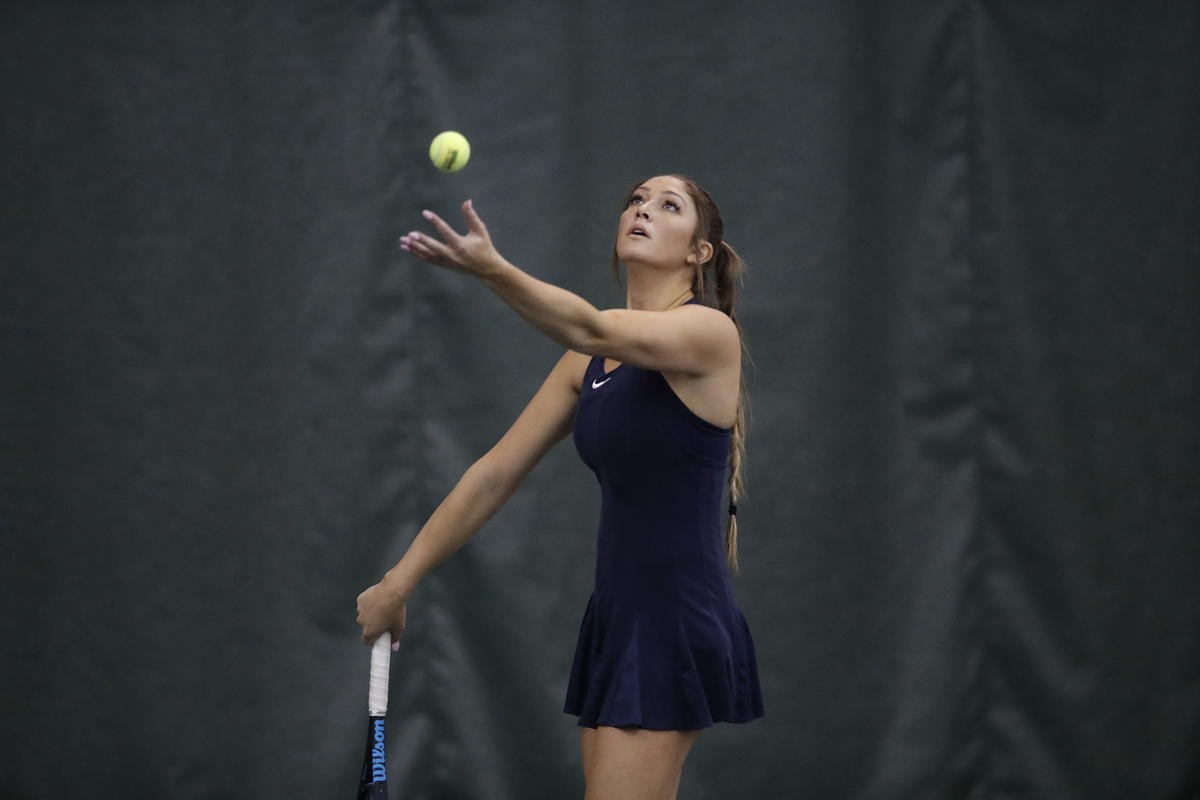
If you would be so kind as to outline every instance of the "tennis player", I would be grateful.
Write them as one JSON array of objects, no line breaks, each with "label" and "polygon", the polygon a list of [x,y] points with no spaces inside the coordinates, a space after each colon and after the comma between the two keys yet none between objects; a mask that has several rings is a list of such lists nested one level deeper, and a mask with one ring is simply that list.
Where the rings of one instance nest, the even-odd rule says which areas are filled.
[{"label": "tennis player", "polygon": [[398,641],[405,625],[406,601],[426,574],[465,543],[501,507],[550,448],[571,433],[582,460],[596,473],[602,491],[594,587],[582,620],[564,707],[580,724],[586,800],[670,800],[677,795],[682,766],[700,731],[718,722],[744,723],[764,714],[752,637],[736,602],[731,576],[737,565],[736,504],[741,491],[744,416],[743,347],[734,307],[744,263],[725,239],[720,211],[708,193],[687,176],[652,176],[631,189],[619,219],[612,263],[625,267],[627,294],[624,309],[599,310],[577,295],[532,277],[500,256],[469,199],[462,207],[468,231],[461,235],[434,213],[423,212],[434,234],[415,231],[401,237],[399,246],[421,260],[478,278],[532,326],[567,350],[505,436],[467,470],[415,537],[401,560],[358,598],[358,621],[368,644],[386,630]]}]

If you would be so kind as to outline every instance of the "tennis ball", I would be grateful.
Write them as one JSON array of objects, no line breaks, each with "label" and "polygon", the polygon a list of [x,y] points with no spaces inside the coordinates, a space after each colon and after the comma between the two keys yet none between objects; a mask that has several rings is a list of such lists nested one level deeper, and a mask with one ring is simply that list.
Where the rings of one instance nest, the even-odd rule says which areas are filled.
[{"label": "tennis ball", "polygon": [[429,151],[431,161],[439,170],[450,172],[458,171],[465,166],[470,156],[470,146],[468,140],[460,133],[456,131],[443,131],[432,140]]}]

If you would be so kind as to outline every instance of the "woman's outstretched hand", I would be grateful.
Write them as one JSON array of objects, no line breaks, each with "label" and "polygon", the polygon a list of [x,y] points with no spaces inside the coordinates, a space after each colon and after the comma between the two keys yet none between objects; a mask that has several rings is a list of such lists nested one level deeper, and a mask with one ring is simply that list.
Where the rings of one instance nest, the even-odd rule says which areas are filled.
[{"label": "woman's outstretched hand", "polygon": [[481,277],[498,268],[504,262],[492,243],[485,224],[475,211],[471,199],[462,203],[462,211],[467,223],[468,229],[466,235],[461,235],[435,213],[427,210],[423,212],[424,218],[432,224],[440,239],[420,232],[414,231],[400,237],[399,244],[402,249],[432,264]]}]

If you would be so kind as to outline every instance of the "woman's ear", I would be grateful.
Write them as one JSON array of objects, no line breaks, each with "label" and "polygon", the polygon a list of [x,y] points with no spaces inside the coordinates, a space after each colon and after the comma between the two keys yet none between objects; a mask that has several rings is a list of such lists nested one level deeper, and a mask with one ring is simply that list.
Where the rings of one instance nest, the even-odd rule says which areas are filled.
[{"label": "woman's ear", "polygon": [[706,240],[702,240],[694,246],[692,252],[688,255],[687,263],[694,265],[702,265],[708,262],[713,256],[713,246]]}]

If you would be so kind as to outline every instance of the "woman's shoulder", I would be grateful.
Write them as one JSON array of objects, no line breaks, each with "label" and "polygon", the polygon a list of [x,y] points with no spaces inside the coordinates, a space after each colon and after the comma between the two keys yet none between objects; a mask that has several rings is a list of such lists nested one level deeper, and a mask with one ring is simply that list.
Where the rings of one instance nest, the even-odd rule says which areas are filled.
[{"label": "woman's shoulder", "polygon": [[732,325],[733,321],[726,313],[715,307],[706,304],[698,300],[694,300],[669,310],[669,313],[680,313],[691,314],[701,318],[715,321],[722,320],[725,322],[719,324],[727,324]]},{"label": "woman's shoulder", "polygon": [[690,316],[694,323],[691,327],[707,339],[711,337],[723,342],[729,346],[740,345],[740,333],[737,325],[731,317],[719,309],[697,302],[692,302],[673,309],[669,313],[685,314]]},{"label": "woman's shoulder", "polygon": [[594,357],[567,349],[555,369],[561,372],[564,381],[578,391],[582,385],[585,375]]}]

